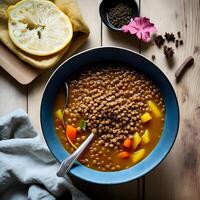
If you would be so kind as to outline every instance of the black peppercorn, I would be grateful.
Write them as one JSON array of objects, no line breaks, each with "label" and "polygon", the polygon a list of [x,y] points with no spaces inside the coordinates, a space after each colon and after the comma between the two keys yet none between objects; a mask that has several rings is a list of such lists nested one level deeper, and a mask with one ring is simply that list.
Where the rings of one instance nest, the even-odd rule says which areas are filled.
[{"label": "black peppercorn", "polygon": [[131,19],[133,15],[133,10],[128,3],[124,2],[116,1],[111,4],[111,6],[108,11],[108,18],[110,22],[113,26],[117,28],[121,28],[124,25],[128,24]]},{"label": "black peppercorn", "polygon": [[183,40],[180,40],[180,45],[183,45]]}]

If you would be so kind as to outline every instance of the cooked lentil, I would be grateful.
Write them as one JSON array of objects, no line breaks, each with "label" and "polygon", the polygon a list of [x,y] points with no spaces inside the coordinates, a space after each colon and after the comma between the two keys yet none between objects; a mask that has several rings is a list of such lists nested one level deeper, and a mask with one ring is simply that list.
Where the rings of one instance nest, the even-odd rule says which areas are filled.
[{"label": "cooked lentil", "polygon": [[[163,117],[159,119],[152,118],[151,122],[143,123],[139,117],[146,112],[151,113],[151,110],[147,103],[148,100],[153,100],[163,114],[164,116],[165,108],[161,95],[157,87],[145,76],[126,67],[119,67],[115,66],[106,68],[96,67],[87,69],[78,76],[69,81],[69,100],[67,108],[65,110],[65,120],[69,126],[71,125],[77,128],[77,136],[74,142],[78,147],[85,139],[91,131],[95,134],[95,138],[87,150],[83,154],[80,159],[80,162],[91,168],[102,171],[112,171],[121,170],[130,167],[135,164],[129,159],[120,159],[117,155],[124,150],[123,144],[124,140],[128,138],[132,139],[135,132],[137,132],[142,136],[147,127],[151,135],[151,142],[145,145],[141,143],[138,146],[136,150],[146,147],[145,157],[151,152],[156,145],[162,132],[164,121],[164,117]],[[55,116],[55,125],[58,136],[67,150],[71,153],[75,150],[68,142],[64,129],[58,119]],[[64,92],[60,91],[56,99],[55,110],[62,108],[64,104]],[[80,125],[80,120],[85,120],[87,127],[86,131],[81,130]]]}]

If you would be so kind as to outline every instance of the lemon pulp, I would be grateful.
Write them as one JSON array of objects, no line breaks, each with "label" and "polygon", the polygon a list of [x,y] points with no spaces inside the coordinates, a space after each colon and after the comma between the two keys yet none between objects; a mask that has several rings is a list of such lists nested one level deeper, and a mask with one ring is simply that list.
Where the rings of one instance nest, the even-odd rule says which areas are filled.
[{"label": "lemon pulp", "polygon": [[56,5],[49,1],[45,0],[24,0],[19,2],[15,5],[9,7],[7,11],[9,19],[8,22],[9,34],[11,39],[15,45],[24,51],[33,55],[44,56],[50,55],[55,53],[59,51],[65,47],[72,40],[73,32],[72,25],[67,15],[57,8]]}]

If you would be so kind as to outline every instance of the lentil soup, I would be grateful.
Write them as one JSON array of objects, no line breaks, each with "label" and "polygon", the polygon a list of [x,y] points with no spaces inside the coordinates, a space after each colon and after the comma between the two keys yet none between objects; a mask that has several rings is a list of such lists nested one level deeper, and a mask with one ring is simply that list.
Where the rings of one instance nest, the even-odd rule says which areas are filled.
[{"label": "lentil soup", "polygon": [[165,108],[160,92],[153,82],[143,75],[127,67],[121,67],[115,66],[86,68],[85,70],[68,81],[69,91],[69,98],[67,106],[64,112],[64,118],[65,126],[62,122],[62,112],[65,101],[65,93],[62,88],[56,97],[54,109],[54,119],[56,132],[61,142],[70,154],[84,141],[91,132],[95,133],[95,137],[89,146],[80,158],[80,162],[90,168],[101,171],[114,171],[126,169],[134,165],[143,159],[154,149],[160,138],[163,129]]}]

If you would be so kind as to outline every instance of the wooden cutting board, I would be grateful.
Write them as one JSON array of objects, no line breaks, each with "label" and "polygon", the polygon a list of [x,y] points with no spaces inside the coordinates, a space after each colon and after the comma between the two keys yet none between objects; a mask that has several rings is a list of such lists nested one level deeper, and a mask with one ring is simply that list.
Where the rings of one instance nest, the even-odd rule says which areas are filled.
[{"label": "wooden cutting board", "polygon": [[26,85],[30,83],[38,76],[43,72],[46,70],[44,70],[35,68],[27,63],[24,62],[20,59],[14,54],[6,47],[1,43],[0,44],[0,66],[6,71],[15,79],[20,83],[24,85]]}]

